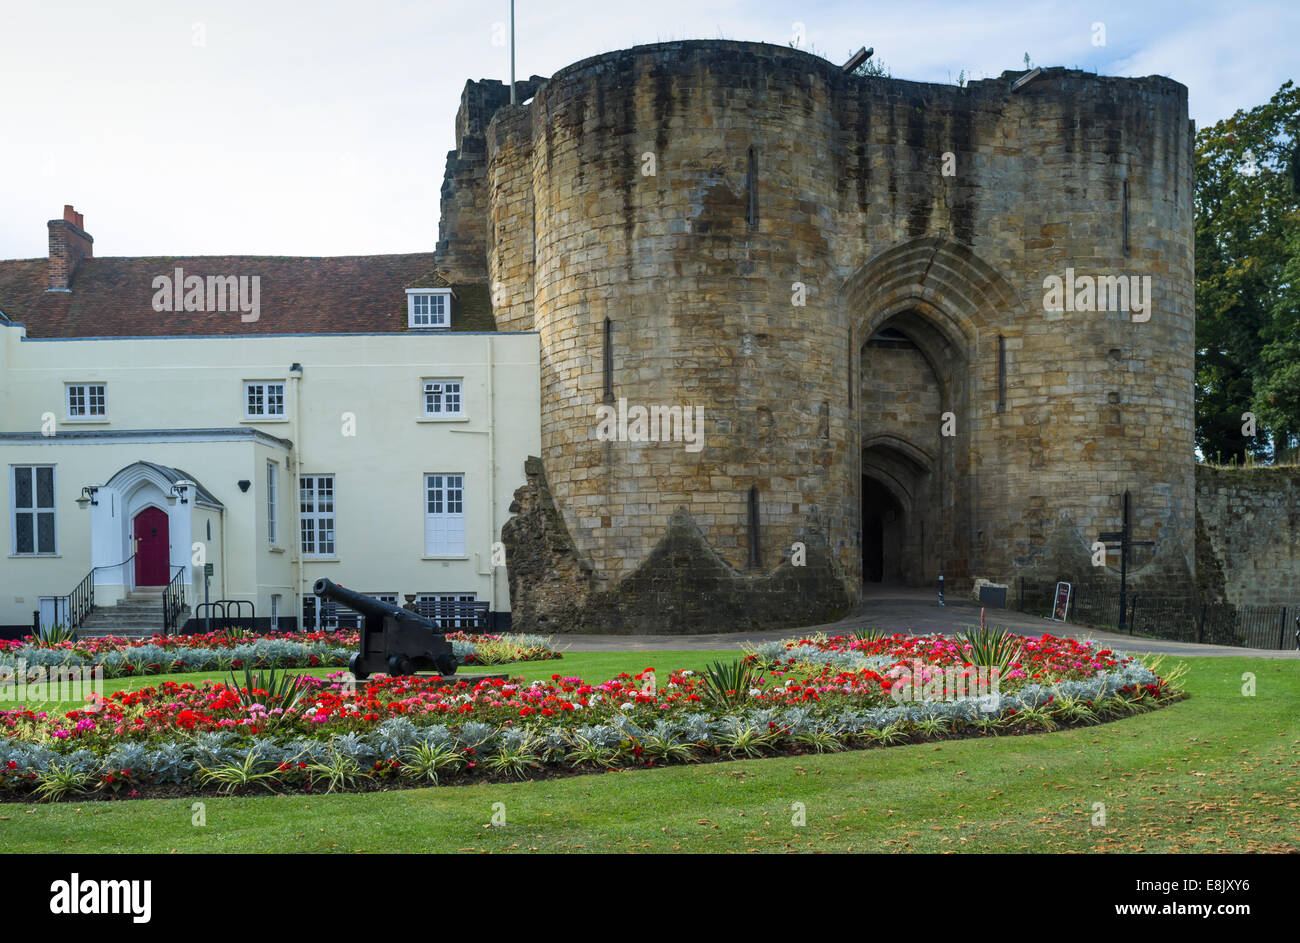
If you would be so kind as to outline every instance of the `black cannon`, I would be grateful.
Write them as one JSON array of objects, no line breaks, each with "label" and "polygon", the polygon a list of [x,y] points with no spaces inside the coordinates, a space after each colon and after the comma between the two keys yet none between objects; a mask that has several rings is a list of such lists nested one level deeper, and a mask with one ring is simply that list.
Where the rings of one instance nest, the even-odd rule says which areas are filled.
[{"label": "black cannon", "polygon": [[437,625],[412,612],[363,594],[339,586],[322,577],[314,583],[314,594],[322,599],[340,603],[363,615],[358,651],[351,656],[348,668],[357,679],[363,679],[378,671],[392,675],[410,675],[422,670],[433,670],[447,677],[455,673],[457,665],[451,644]]}]

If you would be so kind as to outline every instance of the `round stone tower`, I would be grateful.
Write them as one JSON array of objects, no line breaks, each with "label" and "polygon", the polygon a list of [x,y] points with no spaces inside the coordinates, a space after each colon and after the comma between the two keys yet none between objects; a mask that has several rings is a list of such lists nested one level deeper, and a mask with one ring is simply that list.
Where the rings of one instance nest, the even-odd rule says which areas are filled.
[{"label": "round stone tower", "polygon": [[486,130],[487,268],[499,328],[540,332],[543,450],[519,496],[518,515],[505,527],[515,624],[524,629],[659,632],[821,623],[847,612],[868,580],[928,584],[942,574],[956,588],[978,577],[1008,584],[1018,576],[1106,580],[1109,570],[1088,565],[1097,531],[1117,528],[1120,494],[1133,492],[1134,538],[1156,542],[1135,578],[1188,580],[1193,562],[1191,138],[1184,87],[1164,78],[1116,79],[1051,68],[1017,87],[1020,72],[958,88],[850,75],[820,57],[766,44],[702,41],[639,47],[579,62],[540,84],[530,103],[499,107]]}]

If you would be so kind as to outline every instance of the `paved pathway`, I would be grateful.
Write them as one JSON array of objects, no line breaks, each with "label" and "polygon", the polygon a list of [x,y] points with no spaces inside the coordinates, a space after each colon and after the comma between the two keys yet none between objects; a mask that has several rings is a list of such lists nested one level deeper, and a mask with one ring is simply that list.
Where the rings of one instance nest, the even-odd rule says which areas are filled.
[{"label": "paved pathway", "polygon": [[[979,622],[979,606],[972,599],[948,597],[944,608],[937,605],[936,594],[930,590],[896,587],[870,588],[855,614],[839,622],[806,628],[689,635],[556,635],[553,642],[560,650],[577,652],[736,649],[746,645],[820,632],[835,635],[873,627],[912,635],[953,634]],[[1061,623],[1010,610],[987,609],[986,622],[1036,636],[1044,633],[1097,641],[1109,647],[1128,651],[1177,655],[1238,656],[1292,659],[1300,659],[1300,651],[1259,650],[1134,637],[1085,627]]]}]

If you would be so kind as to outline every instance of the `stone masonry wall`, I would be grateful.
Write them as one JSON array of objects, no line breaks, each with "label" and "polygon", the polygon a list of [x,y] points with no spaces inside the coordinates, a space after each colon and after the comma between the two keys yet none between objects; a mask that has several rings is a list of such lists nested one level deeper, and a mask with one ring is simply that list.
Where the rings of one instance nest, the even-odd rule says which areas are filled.
[{"label": "stone masonry wall", "polygon": [[[487,250],[490,221],[490,189],[487,171],[487,147],[485,133],[489,122],[498,109],[509,106],[510,87],[496,80],[467,81],[456,117],[456,149],[448,153],[442,188],[439,236],[435,249],[439,267],[453,284],[479,283],[487,281]],[[539,75],[516,82],[516,97],[522,102],[532,96],[543,79]]]},{"label": "stone masonry wall", "polygon": [[[530,105],[497,111],[485,130],[486,162],[473,183],[453,182],[452,215],[481,212],[482,235],[461,225],[490,270],[501,329],[537,328],[542,343],[542,461],[556,508],[602,599],[665,562],[664,541],[695,532],[733,580],[751,582],[786,566],[795,541],[814,549],[815,584],[841,587],[800,614],[815,622],[858,593],[861,570],[860,499],[864,412],[856,371],[862,346],[882,328],[897,328],[926,353],[937,377],[928,396],[959,419],[926,473],[945,512],[936,550],[949,578],[1010,581],[1083,561],[1097,530],[1117,528],[1119,494],[1132,489],[1136,538],[1158,542],[1153,566],[1188,585],[1194,568],[1191,147],[1185,88],[1165,78],[1115,79],[1054,68],[1013,94],[1013,73],[961,87],[848,76],[832,63],[784,47],[722,41],[668,43],[611,53],[569,66],[540,87]],[[695,405],[705,410],[705,447],[694,453],[678,442],[600,441],[595,410],[606,400],[602,368],[606,318],[613,324],[613,398],[634,405]],[[1134,322],[1127,312],[1045,311],[1043,279],[1070,269],[1089,275],[1150,275],[1156,300],[1150,320]],[[674,631],[693,623],[689,586],[643,618],[647,630]],[[759,564],[751,565],[750,487],[759,494]],[[999,335],[1005,352],[1005,408],[998,410]]]},{"label": "stone masonry wall", "polygon": [[[1221,600],[1238,605],[1295,605],[1300,602],[1300,467],[1230,469],[1199,465],[1196,469],[1197,509],[1203,531],[1201,572],[1197,573],[1211,600],[1221,595]],[[1222,583],[1215,585],[1216,576]]]}]

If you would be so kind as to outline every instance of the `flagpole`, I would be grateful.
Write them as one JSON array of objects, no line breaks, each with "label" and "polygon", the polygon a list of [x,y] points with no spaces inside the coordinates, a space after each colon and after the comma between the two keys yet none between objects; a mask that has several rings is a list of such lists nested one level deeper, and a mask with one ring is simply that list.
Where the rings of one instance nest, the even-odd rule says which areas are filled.
[{"label": "flagpole", "polygon": [[510,0],[510,101],[511,105],[516,105],[517,101],[515,83],[515,8],[514,0]]}]

